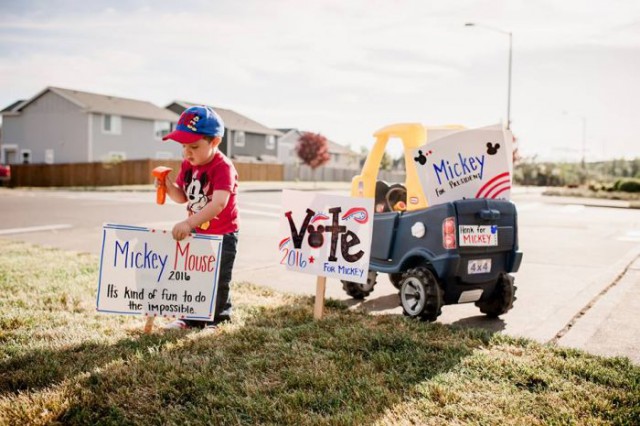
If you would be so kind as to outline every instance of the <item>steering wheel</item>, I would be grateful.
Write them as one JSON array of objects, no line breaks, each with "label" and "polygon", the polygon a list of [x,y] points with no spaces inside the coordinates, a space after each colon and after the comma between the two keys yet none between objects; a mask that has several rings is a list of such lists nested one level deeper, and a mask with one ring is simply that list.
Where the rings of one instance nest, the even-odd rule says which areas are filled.
[{"label": "steering wheel", "polygon": [[385,195],[385,200],[388,211],[392,212],[395,211],[402,211],[406,210],[406,205],[407,191],[405,187],[399,184],[397,185],[392,185],[389,189]]}]

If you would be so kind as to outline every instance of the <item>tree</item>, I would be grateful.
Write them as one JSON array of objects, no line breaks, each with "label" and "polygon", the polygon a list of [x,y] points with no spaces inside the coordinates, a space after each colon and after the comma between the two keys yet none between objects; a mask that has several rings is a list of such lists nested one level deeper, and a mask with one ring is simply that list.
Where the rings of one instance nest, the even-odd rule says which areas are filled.
[{"label": "tree", "polygon": [[380,164],[380,168],[383,170],[390,171],[392,168],[393,164],[393,160],[389,154],[385,151],[382,156]]},{"label": "tree", "polygon": [[298,156],[301,160],[313,170],[325,164],[330,160],[329,147],[327,139],[319,133],[304,132],[299,138],[295,149]]}]

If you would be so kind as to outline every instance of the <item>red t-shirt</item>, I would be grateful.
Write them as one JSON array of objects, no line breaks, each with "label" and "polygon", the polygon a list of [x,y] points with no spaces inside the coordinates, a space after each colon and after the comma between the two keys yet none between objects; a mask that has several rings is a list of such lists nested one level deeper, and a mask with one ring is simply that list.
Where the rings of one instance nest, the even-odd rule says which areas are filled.
[{"label": "red t-shirt", "polygon": [[187,160],[183,161],[179,174],[176,180],[177,185],[184,190],[187,197],[187,209],[190,216],[203,209],[211,200],[213,192],[217,190],[229,191],[230,195],[227,205],[215,218],[202,224],[195,229],[197,233],[221,235],[238,230],[238,211],[236,199],[238,184],[238,175],[233,163],[217,149],[213,158],[209,163],[199,166],[191,166]]}]

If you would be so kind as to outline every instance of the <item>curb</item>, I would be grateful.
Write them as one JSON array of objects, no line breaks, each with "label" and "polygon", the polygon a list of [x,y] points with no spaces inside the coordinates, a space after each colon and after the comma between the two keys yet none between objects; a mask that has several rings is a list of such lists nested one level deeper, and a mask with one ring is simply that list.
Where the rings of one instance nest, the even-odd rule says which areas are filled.
[{"label": "curb", "polygon": [[546,202],[550,204],[573,205],[582,205],[590,207],[622,208],[625,209],[640,209],[640,203],[622,200],[592,198],[570,197],[563,197],[547,195],[542,195],[542,197]]},{"label": "curb", "polygon": [[[595,278],[592,282],[578,297],[588,295],[585,293],[593,294],[578,312],[571,318],[563,328],[559,330],[553,338],[548,341],[548,343],[555,344],[559,344],[563,343],[563,339],[582,318],[601,300],[606,297],[610,290],[616,286],[621,281],[632,266],[640,257],[640,246],[632,250],[624,258]],[[598,283],[607,282],[601,290],[594,294],[593,293],[597,291]]]}]

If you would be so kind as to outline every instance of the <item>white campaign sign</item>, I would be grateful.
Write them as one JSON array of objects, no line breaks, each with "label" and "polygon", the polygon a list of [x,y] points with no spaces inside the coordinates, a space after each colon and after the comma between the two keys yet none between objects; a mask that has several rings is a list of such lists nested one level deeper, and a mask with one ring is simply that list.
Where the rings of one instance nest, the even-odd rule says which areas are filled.
[{"label": "white campaign sign", "polygon": [[366,284],[370,256],[373,215],[373,198],[357,198],[319,193],[283,190],[279,248],[280,254],[280,264],[285,265],[286,269],[322,276]]},{"label": "white campaign sign", "polygon": [[512,137],[510,132],[497,126],[483,128],[445,132],[412,152],[417,166],[419,178],[429,205],[434,205],[467,198],[510,199],[512,160]]},{"label": "white campaign sign", "polygon": [[104,224],[103,229],[103,236],[97,297],[97,308],[99,312],[123,314],[143,314],[199,320],[210,320],[214,314],[222,241],[222,236],[197,234],[180,241],[173,240],[170,232],[153,230],[146,228],[124,225]]}]

